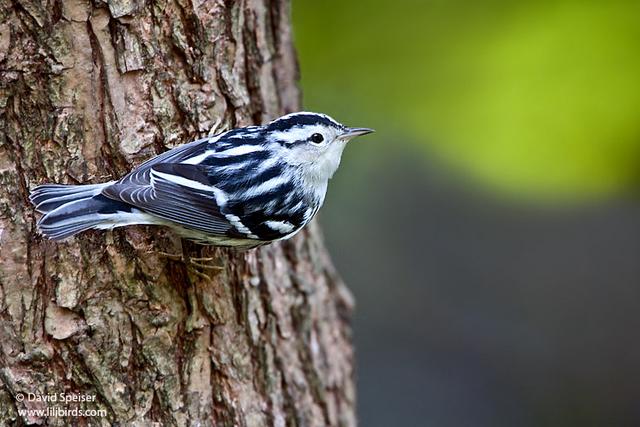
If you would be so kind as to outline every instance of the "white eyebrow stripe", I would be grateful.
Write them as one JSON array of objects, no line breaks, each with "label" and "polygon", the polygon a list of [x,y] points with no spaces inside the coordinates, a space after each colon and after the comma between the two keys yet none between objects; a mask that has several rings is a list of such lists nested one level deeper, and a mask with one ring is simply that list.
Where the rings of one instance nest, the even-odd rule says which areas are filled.
[{"label": "white eyebrow stripe", "polygon": [[286,130],[287,131],[276,131],[270,132],[268,137],[271,142],[283,142],[287,144],[292,144],[297,142],[306,140],[314,133],[320,133],[324,135],[327,128],[321,125],[306,125],[302,126],[296,126]]}]

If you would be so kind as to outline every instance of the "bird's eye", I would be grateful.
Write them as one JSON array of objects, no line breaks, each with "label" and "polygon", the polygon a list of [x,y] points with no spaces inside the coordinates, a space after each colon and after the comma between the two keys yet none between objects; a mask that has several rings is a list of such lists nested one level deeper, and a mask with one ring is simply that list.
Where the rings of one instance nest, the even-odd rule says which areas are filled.
[{"label": "bird's eye", "polygon": [[318,133],[315,133],[311,135],[311,138],[310,138],[313,143],[318,144],[322,143],[324,139],[324,137],[322,134]]}]

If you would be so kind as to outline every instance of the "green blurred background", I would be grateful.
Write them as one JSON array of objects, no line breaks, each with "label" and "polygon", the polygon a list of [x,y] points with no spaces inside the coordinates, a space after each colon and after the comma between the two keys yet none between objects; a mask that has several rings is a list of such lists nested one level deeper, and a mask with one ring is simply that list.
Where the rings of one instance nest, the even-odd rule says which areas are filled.
[{"label": "green blurred background", "polygon": [[639,182],[640,156],[640,2],[602,1],[418,1],[332,1],[317,2],[301,1],[294,4],[296,40],[300,56],[306,107],[379,124],[392,135],[407,134],[432,154],[492,186],[519,194],[538,196],[581,197],[617,192]]},{"label": "green blurred background", "polygon": [[354,141],[345,152],[342,167],[333,181],[321,217],[335,261],[357,298],[355,334],[358,356],[359,411],[362,426],[464,426],[565,426],[640,425],[640,345],[636,332],[640,326],[640,204],[637,197],[640,184],[640,1],[381,1],[293,1],[294,33],[300,60],[305,109],[325,112],[350,125],[373,127],[378,133]]}]

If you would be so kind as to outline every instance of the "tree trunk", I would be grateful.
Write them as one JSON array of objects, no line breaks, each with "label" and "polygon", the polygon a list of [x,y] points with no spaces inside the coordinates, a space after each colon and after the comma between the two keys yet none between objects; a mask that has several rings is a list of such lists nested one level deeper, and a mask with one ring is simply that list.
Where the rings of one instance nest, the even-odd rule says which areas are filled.
[{"label": "tree trunk", "polygon": [[[315,224],[292,240],[245,252],[199,246],[180,240],[167,229],[139,226],[108,232],[87,232],[66,243],[47,242],[35,232],[36,215],[28,200],[29,189],[40,183],[95,183],[116,179],[147,158],[206,134],[211,128],[219,130],[262,122],[298,108],[297,65],[292,45],[288,0],[205,1],[167,0],[0,0],[0,383],[0,425],[133,425],[298,426],[354,425],[353,354],[350,339],[351,296],[334,271]],[[213,258],[202,262],[217,267],[197,269],[165,253]],[[63,417],[61,409],[99,410],[95,416]],[[61,392],[73,397],[88,395],[90,402],[62,402]],[[50,413],[24,412],[49,408]]]}]

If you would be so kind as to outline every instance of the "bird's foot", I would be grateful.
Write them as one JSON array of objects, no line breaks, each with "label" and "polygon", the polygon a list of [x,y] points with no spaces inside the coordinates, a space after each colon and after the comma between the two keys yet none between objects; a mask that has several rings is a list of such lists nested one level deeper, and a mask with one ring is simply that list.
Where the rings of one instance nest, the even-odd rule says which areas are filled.
[{"label": "bird's foot", "polygon": [[175,261],[183,261],[187,267],[188,271],[203,279],[210,281],[212,277],[200,270],[208,270],[218,272],[224,269],[224,266],[213,264],[216,258],[210,257],[191,257],[185,254],[172,254],[160,251],[157,254]]},{"label": "bird's foot", "polygon": [[188,260],[190,264],[196,267],[204,269],[221,271],[225,268],[222,266],[211,263],[216,260],[216,258],[210,257],[190,257]]},{"label": "bird's foot", "polygon": [[200,269],[212,271],[214,276],[225,268],[222,266],[213,264],[212,262],[215,261],[215,258],[209,257],[192,257],[188,259],[188,269],[199,277],[208,281],[211,281],[211,277]]},{"label": "bird's foot", "polygon": [[161,251],[157,251],[156,253],[163,257],[168,258],[172,260],[177,261],[184,260],[184,255],[182,254],[172,254],[165,252]]}]

